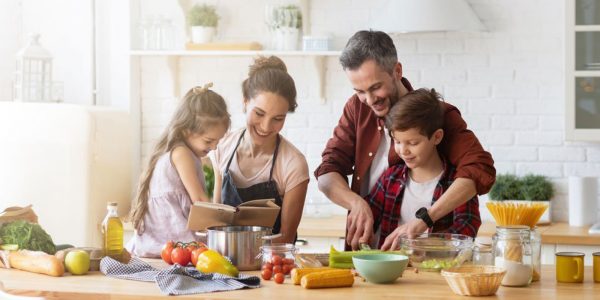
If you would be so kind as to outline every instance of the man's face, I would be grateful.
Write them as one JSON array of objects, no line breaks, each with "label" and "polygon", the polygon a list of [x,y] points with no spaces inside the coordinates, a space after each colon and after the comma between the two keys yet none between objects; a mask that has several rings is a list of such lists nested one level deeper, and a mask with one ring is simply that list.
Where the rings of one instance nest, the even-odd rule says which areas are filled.
[{"label": "man's face", "polygon": [[394,69],[393,74],[388,73],[373,60],[367,60],[358,68],[354,70],[347,70],[345,71],[356,93],[360,100],[371,108],[378,117],[384,117],[389,111],[391,106],[399,97],[399,90],[398,85],[402,76],[401,66],[398,62]]}]

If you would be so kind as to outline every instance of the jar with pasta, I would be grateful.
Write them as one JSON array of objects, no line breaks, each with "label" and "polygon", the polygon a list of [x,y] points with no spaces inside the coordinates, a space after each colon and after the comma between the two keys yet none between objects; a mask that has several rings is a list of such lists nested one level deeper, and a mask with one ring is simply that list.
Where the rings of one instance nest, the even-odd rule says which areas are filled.
[{"label": "jar with pasta", "polygon": [[532,280],[533,272],[532,258],[531,237],[530,227],[522,225],[510,225],[508,226],[500,226],[496,227],[496,232],[493,238],[493,247],[494,265],[505,268],[507,271],[501,283],[503,286],[526,286],[530,284]]}]

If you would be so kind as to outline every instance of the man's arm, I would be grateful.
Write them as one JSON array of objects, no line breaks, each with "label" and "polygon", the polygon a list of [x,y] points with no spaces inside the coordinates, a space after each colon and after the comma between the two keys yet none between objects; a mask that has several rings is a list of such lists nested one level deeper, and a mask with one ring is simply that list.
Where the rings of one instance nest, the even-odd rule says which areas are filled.
[{"label": "man's arm", "polygon": [[[444,138],[440,146],[441,154],[447,157],[452,165],[456,166],[456,171],[455,178],[460,178],[469,179],[474,183],[477,194],[485,194],[490,190],[495,181],[496,171],[494,167],[494,162],[490,153],[484,150],[474,133],[468,129],[466,123],[461,116],[459,110],[455,107],[449,104],[445,104],[444,125]],[[465,195],[459,205],[465,202],[473,196],[471,195]]]}]

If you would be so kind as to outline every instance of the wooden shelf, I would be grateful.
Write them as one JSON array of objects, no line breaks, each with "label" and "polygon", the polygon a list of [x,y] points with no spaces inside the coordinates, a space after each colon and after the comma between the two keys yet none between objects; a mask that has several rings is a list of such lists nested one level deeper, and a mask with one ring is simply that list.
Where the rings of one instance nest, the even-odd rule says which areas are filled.
[{"label": "wooden shelf", "polygon": [[339,56],[342,51],[287,51],[265,50],[249,50],[239,51],[235,50],[227,51],[214,51],[210,50],[204,51],[200,50],[196,51],[184,50],[130,50],[130,56],[253,56],[264,55],[287,56],[297,56],[301,57],[320,56]]},{"label": "wooden shelf", "polygon": [[[541,235],[543,244],[583,245],[589,245],[594,246],[600,245],[600,235],[596,234],[589,234],[588,232],[589,226],[578,227],[570,226],[566,223],[553,223],[549,225],[538,226],[538,230]],[[495,222],[484,222],[479,229],[478,236],[492,236],[495,232]]]}]

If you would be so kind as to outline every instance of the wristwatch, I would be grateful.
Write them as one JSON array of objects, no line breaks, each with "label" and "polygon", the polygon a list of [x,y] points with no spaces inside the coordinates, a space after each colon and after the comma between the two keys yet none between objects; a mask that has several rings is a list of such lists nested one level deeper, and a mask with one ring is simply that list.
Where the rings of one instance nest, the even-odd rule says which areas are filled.
[{"label": "wristwatch", "polygon": [[434,226],[434,222],[433,221],[429,215],[426,207],[422,207],[417,210],[415,215],[416,217],[417,218],[423,220],[429,228],[433,227]]}]

